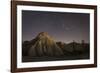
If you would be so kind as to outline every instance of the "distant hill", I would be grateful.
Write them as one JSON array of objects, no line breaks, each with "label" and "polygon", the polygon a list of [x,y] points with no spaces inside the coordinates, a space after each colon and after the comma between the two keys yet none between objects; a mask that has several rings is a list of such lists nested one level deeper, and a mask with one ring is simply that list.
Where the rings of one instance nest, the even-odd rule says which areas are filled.
[{"label": "distant hill", "polygon": [[90,50],[89,49],[90,47],[88,43],[82,43],[72,42],[67,44],[62,42],[56,42],[59,47],[62,48],[63,51],[65,55],[75,55],[84,54],[82,53],[86,54],[84,53],[89,53]]}]

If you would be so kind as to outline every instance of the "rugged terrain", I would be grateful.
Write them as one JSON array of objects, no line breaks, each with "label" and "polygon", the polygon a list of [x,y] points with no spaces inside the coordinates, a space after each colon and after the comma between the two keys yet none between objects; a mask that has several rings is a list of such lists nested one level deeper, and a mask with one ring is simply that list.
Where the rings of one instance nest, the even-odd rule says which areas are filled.
[{"label": "rugged terrain", "polygon": [[82,43],[78,43],[74,41],[70,43],[67,43],[67,44],[63,42],[59,41],[60,42],[55,42],[54,38],[47,33],[46,32],[42,32],[40,33],[36,36],[37,37],[29,41],[24,41],[22,47],[22,57],[23,55],[22,60],[23,62],[40,61],[45,61],[60,60],[70,60],[74,59],[72,60],[76,59],[74,60],[79,59],[89,59],[89,44],[84,42],[84,40],[82,40]]}]

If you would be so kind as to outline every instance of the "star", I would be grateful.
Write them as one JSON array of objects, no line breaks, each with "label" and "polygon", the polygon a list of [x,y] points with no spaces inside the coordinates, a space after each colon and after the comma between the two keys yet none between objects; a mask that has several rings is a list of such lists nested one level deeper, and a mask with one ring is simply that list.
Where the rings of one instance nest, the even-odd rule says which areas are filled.
[{"label": "star", "polygon": [[68,25],[63,24],[62,23],[62,28],[68,31],[69,30],[71,29],[67,26]]}]

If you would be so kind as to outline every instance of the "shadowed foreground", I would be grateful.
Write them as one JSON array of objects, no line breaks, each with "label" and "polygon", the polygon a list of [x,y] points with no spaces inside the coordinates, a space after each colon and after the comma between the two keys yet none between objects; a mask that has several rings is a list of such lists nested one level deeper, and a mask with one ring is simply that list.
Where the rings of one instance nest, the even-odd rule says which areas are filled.
[{"label": "shadowed foreground", "polygon": [[79,55],[75,56],[69,56],[57,57],[45,57],[47,56],[43,57],[35,57],[23,56],[22,62],[34,62],[47,61],[55,61],[68,60],[76,60],[89,59],[89,55],[87,54],[85,55],[81,55],[77,56]]}]

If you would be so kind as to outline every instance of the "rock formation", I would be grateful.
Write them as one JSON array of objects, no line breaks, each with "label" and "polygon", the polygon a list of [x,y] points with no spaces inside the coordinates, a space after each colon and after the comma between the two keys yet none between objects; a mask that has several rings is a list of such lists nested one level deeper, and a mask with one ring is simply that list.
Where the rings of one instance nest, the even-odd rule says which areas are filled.
[{"label": "rock formation", "polygon": [[45,32],[43,32],[39,33],[36,37],[36,38],[31,41],[31,47],[29,48],[28,55],[31,56],[62,56],[63,54],[63,52],[61,48],[59,48],[59,47],[56,43],[51,36],[47,35],[49,34]]}]

